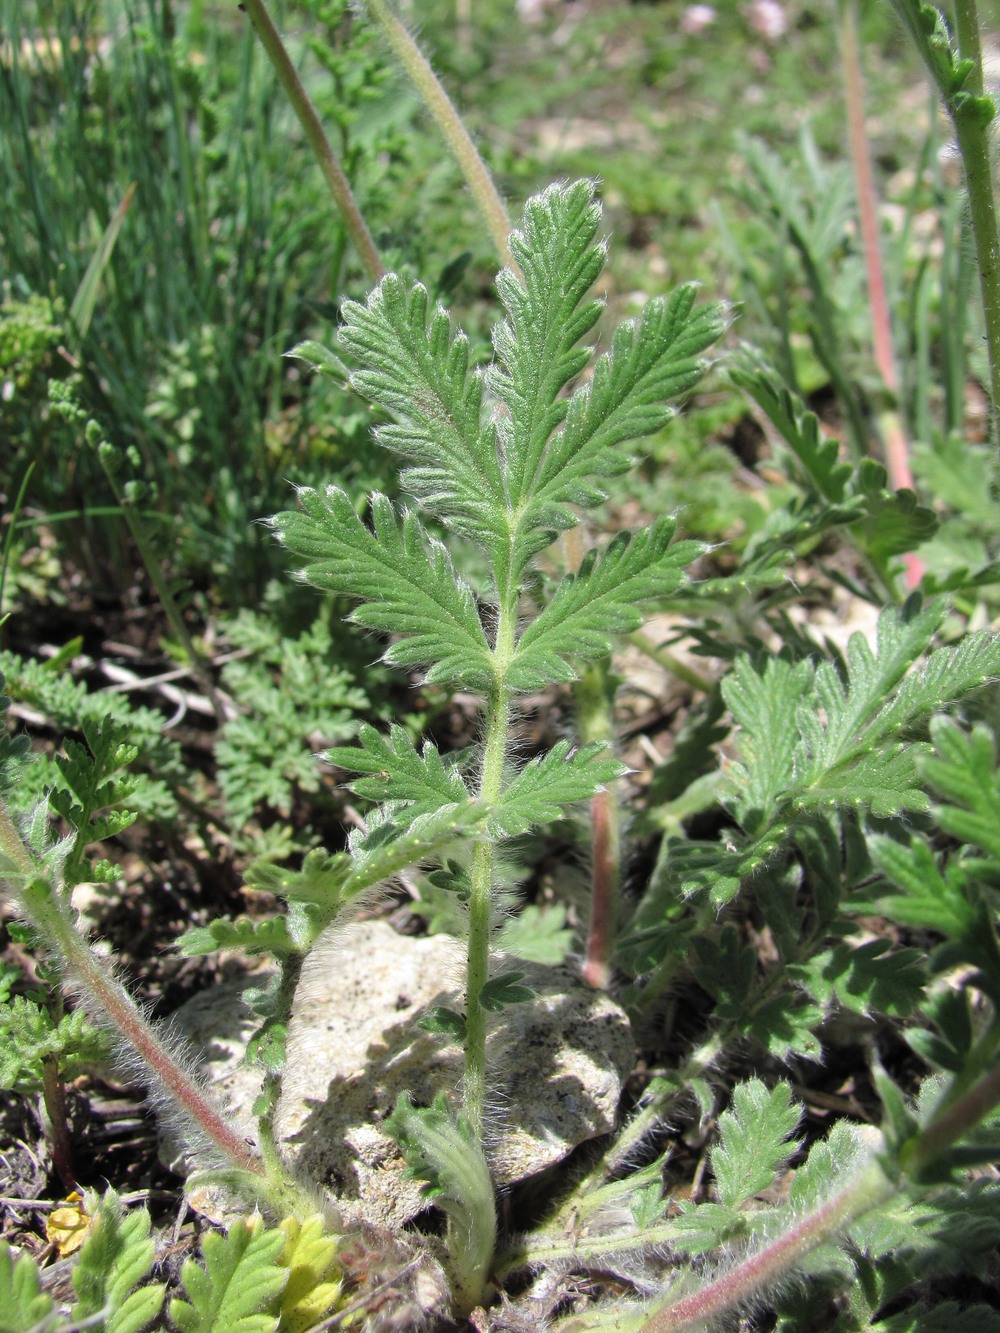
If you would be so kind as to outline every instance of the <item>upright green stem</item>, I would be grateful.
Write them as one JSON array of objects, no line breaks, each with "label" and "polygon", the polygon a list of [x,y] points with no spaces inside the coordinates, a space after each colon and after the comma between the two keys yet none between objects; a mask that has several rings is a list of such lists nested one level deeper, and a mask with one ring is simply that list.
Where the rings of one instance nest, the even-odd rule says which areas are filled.
[{"label": "upright green stem", "polygon": [[[489,961],[494,863],[494,849],[489,839],[474,845],[472,858],[466,993],[466,1025],[464,1099],[465,1114],[475,1136],[481,1139],[484,1125],[486,1086],[486,1035],[485,1012],[481,1002],[482,991],[489,978]],[[510,712],[510,695],[500,684],[487,706],[486,735],[479,793],[479,797],[487,806],[499,800],[502,790]]]},{"label": "upright green stem", "polygon": [[412,37],[384,0],[366,0],[367,8],[380,27],[389,45],[411,79],[425,104],[436,121],[472,192],[503,263],[516,271],[517,267],[510,252],[508,241],[511,224],[505,205],[485,164],[448,95]]},{"label": "upright green stem", "polygon": [[373,239],[354,198],[350,185],[324,132],[316,111],[301,81],[278,32],[271,19],[263,0],[243,0],[241,6],[246,12],[291,102],[361,260],[372,282],[377,283],[386,273]]},{"label": "upright green stem", "polygon": [[[481,1139],[484,1125],[486,1086],[486,1022],[481,996],[489,977],[489,956],[494,865],[494,848],[489,838],[474,845],[472,857],[467,967],[464,1096],[465,1115],[474,1134]],[[501,591],[493,655],[496,683],[488,699],[485,724],[486,731],[478,797],[488,809],[502,795],[512,696],[506,684],[507,671],[515,646],[518,602],[517,591],[509,582]]]},{"label": "upright green stem", "polygon": [[984,100],[977,0],[954,0],[954,16],[959,45],[958,59],[971,61],[971,68],[963,82],[956,77],[951,55],[943,53],[943,30],[929,34],[915,0],[891,0],[893,7],[912,36],[952,120],[964,168],[974,242],[980,279],[990,371],[994,439],[1000,445],[1000,240],[994,192],[989,131],[996,114]]}]

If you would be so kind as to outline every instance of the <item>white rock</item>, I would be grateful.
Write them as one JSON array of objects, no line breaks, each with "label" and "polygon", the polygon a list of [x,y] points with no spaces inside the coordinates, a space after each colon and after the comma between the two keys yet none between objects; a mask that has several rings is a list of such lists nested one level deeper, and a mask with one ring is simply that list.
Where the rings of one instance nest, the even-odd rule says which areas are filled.
[{"label": "white rock", "polygon": [[[429,1104],[440,1090],[453,1095],[462,1077],[460,1048],[418,1028],[417,1019],[437,1004],[460,1009],[463,946],[449,936],[404,937],[380,920],[350,924],[314,950],[306,961],[289,1030],[288,1062],[276,1120],[278,1139],[303,1176],[328,1186],[347,1216],[396,1229],[423,1207],[420,1182],[404,1178],[405,1165],[394,1142],[380,1129],[403,1090],[419,1105]],[[518,969],[536,994],[531,1002],[509,1006],[493,1018],[489,1036],[489,1064],[492,1082],[488,1153],[495,1182],[502,1189],[561,1161],[576,1145],[613,1129],[623,1079],[631,1070],[635,1051],[626,1015],[609,997],[584,985],[566,968],[549,968],[511,958],[493,970]],[[246,1125],[259,1082],[235,1064],[252,1026],[240,1017],[228,986],[197,997],[176,1014],[177,1027],[212,1043],[203,1071],[235,1120]]]}]

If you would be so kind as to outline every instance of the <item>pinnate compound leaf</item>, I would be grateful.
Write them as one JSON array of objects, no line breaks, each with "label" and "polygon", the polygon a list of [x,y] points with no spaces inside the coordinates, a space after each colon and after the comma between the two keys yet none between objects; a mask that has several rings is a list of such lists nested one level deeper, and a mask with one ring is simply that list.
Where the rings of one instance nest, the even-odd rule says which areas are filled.
[{"label": "pinnate compound leaf", "polygon": [[88,1022],[85,1011],[78,1009],[63,1014],[56,1023],[46,1008],[23,996],[17,996],[0,1004],[0,1089],[28,1092],[38,1091],[42,1085],[44,1061],[54,1056],[64,1077],[72,1078],[83,1068],[106,1057],[110,1048],[108,1035]]},{"label": "pinnate compound leaf", "polygon": [[905,739],[906,729],[1000,674],[1000,634],[984,631],[968,635],[959,645],[934,649],[923,664],[916,665],[945,614],[940,600],[921,609],[913,598],[903,608],[887,608],[879,617],[876,652],[859,632],[850,638],[844,677],[831,662],[790,664],[772,659],[759,668],[740,658],[722,689],[737,723],[737,762],[730,765],[731,810],[752,839],[741,846],[671,843],[672,877],[686,894],[707,889],[720,905],[735,895],[741,881],[757,870],[785,844],[795,813],[845,807],[868,809],[880,818],[929,808],[929,800],[918,777],[917,762],[928,746]]},{"label": "pinnate compound leaf", "polygon": [[[940,681],[944,690],[910,684],[910,704],[884,703],[927,647],[946,610],[940,601],[920,610],[915,601],[900,609],[886,608],[879,617],[875,652],[861,632],[854,633],[848,642],[846,683],[831,663],[825,661],[816,668],[812,699],[797,711],[803,737],[795,757],[800,787],[816,785],[835,768],[872,751],[873,747],[917,716],[960,696],[969,687],[957,678],[954,685]],[[925,678],[922,671],[913,681]]]},{"label": "pinnate compound leaf", "polygon": [[394,423],[376,428],[377,441],[403,455],[407,462],[400,480],[425,506],[459,531],[478,540],[489,551],[506,533],[506,497],[494,431],[482,428],[482,376],[469,368],[469,341],[461,331],[453,334],[447,313],[439,307],[428,320],[428,296],[425,288],[389,273],[369,296],[366,305],[345,301],[339,344],[361,364],[350,376],[350,384],[362,396],[393,413]]},{"label": "pinnate compound leaf", "polygon": [[457,838],[475,836],[487,813],[486,807],[471,801],[443,806],[419,816],[403,826],[392,824],[377,826],[370,825],[369,836],[350,842],[351,870],[344,883],[343,898],[348,899],[428,858],[437,859]]},{"label": "pinnate compound leaf", "polygon": [[140,1208],[125,1214],[115,1191],[109,1189],[99,1203],[73,1272],[72,1283],[78,1299],[71,1312],[73,1321],[80,1322],[104,1314],[98,1327],[106,1333],[138,1333],[160,1315],[165,1289],[162,1284],[139,1285],[151,1270],[155,1249],[150,1235],[151,1223],[148,1211]]},{"label": "pinnate compound leaf", "polygon": [[0,1240],[0,1327],[7,1333],[31,1333],[51,1312],[54,1304],[52,1298],[41,1290],[41,1278],[34,1256],[24,1253],[14,1260],[10,1246]]},{"label": "pinnate compound leaf", "polygon": [[705,549],[699,543],[684,542],[669,546],[676,524],[666,516],[633,537],[623,533],[614,538],[600,557],[595,550],[586,556],[576,577],[566,579],[521,637],[509,668],[508,683],[518,689],[534,689],[553,681],[563,682],[575,679],[571,659],[592,659],[610,652],[612,635],[631,632],[642,624],[643,614],[635,604],[670,595],[684,580],[684,567]]},{"label": "pinnate compound leaf", "polygon": [[888,939],[874,939],[863,943],[843,942],[815,954],[806,962],[788,966],[789,977],[805,986],[814,999],[826,1009],[836,1000],[850,1011],[867,1016],[878,1013],[894,1017],[907,1017],[920,1004],[927,977],[924,955],[918,950],[905,948],[893,949]]},{"label": "pinnate compound leaf", "polygon": [[719,1117],[720,1142],[713,1150],[711,1160],[717,1188],[722,1203],[728,1207],[735,1207],[771,1186],[799,1145],[790,1139],[799,1124],[801,1109],[792,1104],[790,1087],[782,1082],[770,1090],[758,1079],[735,1086],[730,1108]]},{"label": "pinnate compound leaf", "polygon": [[825,1138],[816,1142],[811,1146],[805,1163],[793,1172],[788,1200],[792,1209],[800,1215],[810,1211],[835,1192],[842,1183],[853,1176],[857,1167],[869,1155],[858,1127],[845,1120],[840,1120],[835,1123]]},{"label": "pinnate compound leaf", "polygon": [[170,1302],[170,1318],[182,1333],[216,1333],[224,1328],[227,1333],[275,1333],[278,1327],[278,1303],[289,1277],[288,1270],[279,1263],[288,1238],[282,1230],[266,1230],[239,1220],[225,1236],[215,1232],[206,1233],[202,1242],[203,1265],[189,1258],[183,1265],[181,1279],[188,1300],[175,1299]]},{"label": "pinnate compound leaf", "polygon": [[315,904],[335,912],[341,902],[345,884],[351,872],[352,864],[350,856],[343,852],[329,855],[320,849],[314,849],[307,853],[299,870],[273,864],[264,860],[255,861],[247,868],[246,877],[248,885],[259,890],[280,896],[292,903]]},{"label": "pinnate compound leaf", "polygon": [[320,588],[362,601],[351,618],[366,627],[403,636],[386,650],[385,661],[403,665],[432,664],[428,681],[486,689],[494,678],[491,657],[470,587],[457,575],[444,546],[426,535],[415,515],[406,512],[399,521],[386,497],[375,493],[371,502],[374,531],[368,529],[358,517],[348,494],[332,484],[322,491],[306,488],[298,491],[303,512],[287,512],[275,516],[270,523],[289,550],[307,561],[301,577]]},{"label": "pinnate compound leaf", "polygon": [[953,862],[942,870],[933,851],[922,838],[914,837],[907,846],[883,835],[874,835],[868,839],[872,861],[891,884],[902,890],[902,894],[881,896],[878,904],[892,919],[903,924],[933,929],[948,938],[969,940],[973,938],[981,921],[981,909],[971,900],[965,876],[960,866]]},{"label": "pinnate compound leaf", "polygon": [[830,504],[841,505],[847,497],[847,484],[852,472],[851,463],[839,459],[839,441],[821,435],[818,416],[806,409],[801,400],[789,390],[780,377],[760,356],[757,350],[745,345],[729,365],[729,374],[734,383],[754,399],[791,449],[801,473],[802,480]]},{"label": "pinnate compound leaf", "polygon": [[730,767],[731,776],[739,791],[739,819],[750,831],[772,816],[780,801],[794,789],[796,776],[794,762],[795,748],[799,737],[798,716],[800,705],[809,696],[815,671],[809,662],[791,663],[780,658],[769,658],[760,672],[746,656],[738,658],[722,685],[722,694],[738,727],[740,763]]},{"label": "pinnate compound leaf", "polygon": [[370,775],[356,779],[350,783],[351,791],[374,801],[394,801],[408,804],[410,814],[434,809],[443,804],[458,804],[468,799],[469,793],[455,765],[444,762],[435,746],[428,743],[419,754],[403,727],[392,725],[389,738],[383,738],[372,726],[365,724],[359,731],[360,747],[338,747],[328,750],[324,756],[329,763],[347,770]]},{"label": "pinnate compound leaf", "polygon": [[537,825],[545,824],[562,817],[567,807],[577,802],[590,799],[602,787],[628,771],[603,743],[593,743],[572,751],[570,741],[559,741],[547,754],[527,764],[514,779],[488,817],[487,827],[491,835],[497,837],[514,837]]},{"label": "pinnate compound leaf", "polygon": [[596,239],[601,216],[590,180],[567,185],[555,184],[526,202],[521,226],[510,234],[510,250],[521,269],[520,277],[507,268],[498,275],[497,289],[508,318],[493,329],[496,363],[490,374],[490,386],[508,410],[496,423],[503,449],[509,504],[516,512],[533,491],[539,466],[552,432],[565,416],[568,402],[559,393],[588,363],[590,352],[576,344],[594,325],[602,308],[599,302],[585,299],[604,266],[605,246]]}]

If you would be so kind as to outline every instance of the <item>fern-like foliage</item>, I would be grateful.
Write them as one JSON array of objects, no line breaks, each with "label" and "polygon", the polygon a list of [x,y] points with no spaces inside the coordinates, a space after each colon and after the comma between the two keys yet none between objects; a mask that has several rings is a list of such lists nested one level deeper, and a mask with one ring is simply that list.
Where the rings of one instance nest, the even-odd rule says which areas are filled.
[{"label": "fern-like foliage", "polygon": [[889,608],[880,615],[875,650],[860,633],[852,636],[842,672],[831,662],[790,662],[777,657],[760,664],[742,656],[723,684],[723,693],[737,726],[737,760],[730,768],[728,806],[744,834],[734,846],[675,842],[671,874],[686,894],[707,888],[717,903],[733,897],[741,883],[785,847],[797,823],[828,810],[845,809],[886,817],[909,811],[926,811],[930,804],[917,770],[917,760],[928,749],[923,742],[908,739],[910,729],[1000,673],[1000,636],[987,630],[967,635],[959,645],[935,648],[921,661],[945,613],[940,601],[922,608],[913,600],[900,610]]},{"label": "fern-like foliage", "polygon": [[[50,661],[42,662],[4,651],[0,653],[0,673],[5,673],[11,698],[43,715],[58,736],[72,735],[114,720],[127,730],[129,742],[138,748],[141,768],[132,774],[135,786],[129,802],[146,819],[168,822],[176,818],[178,807],[174,791],[188,776],[178,743],[164,734],[164,715],[151,708],[139,706],[120,693],[89,689],[85,683],[74,679],[67,668],[65,651]],[[63,778],[56,758],[37,753],[20,771],[20,779],[4,796],[14,811],[25,812],[46,798],[49,792],[63,785]],[[9,740],[23,757],[27,750],[27,736]]]},{"label": "fern-like foliage", "polygon": [[228,642],[247,655],[224,665],[221,680],[240,712],[224,726],[215,749],[218,778],[229,814],[239,829],[265,805],[287,818],[296,792],[319,793],[322,774],[312,755],[318,747],[354,736],[358,718],[369,710],[369,698],[340,659],[329,626],[322,619],[295,639],[283,636],[278,626],[263,616],[245,610],[224,628]]},{"label": "fern-like foliage", "polygon": [[56,1022],[44,1006],[25,996],[16,996],[0,1002],[0,1088],[23,1093],[38,1091],[42,1086],[44,1061],[55,1059],[64,1078],[71,1079],[88,1066],[107,1057],[110,1047],[106,1034],[89,1023],[80,1009],[62,1015]]},{"label": "fern-like foliage", "polygon": [[[588,363],[590,353],[577,344],[598,318],[599,304],[586,296],[603,265],[604,247],[596,238],[600,215],[588,181],[553,187],[527,202],[523,226],[510,241],[524,278],[503,272],[497,285],[507,316],[494,330],[496,360],[483,377],[468,367],[468,344],[439,310],[428,318],[426,292],[394,276],[385,279],[366,304],[346,303],[340,344],[359,362],[350,383],[396,418],[379,436],[407,459],[402,478],[425,511],[457,533],[477,539],[489,561],[495,594],[502,598],[518,588],[528,561],[577,520],[571,505],[595,505],[603,496],[601,481],[631,465],[621,445],[661,427],[673,411],[667,401],[690,388],[706,369],[702,354],[721,332],[725,316],[717,305],[695,310],[693,288],[652,304],[639,324],[624,325],[595,369],[593,380],[566,397],[563,392]],[[303,572],[309,581],[361,601],[355,620],[400,635],[387,651],[387,661],[431,665],[429,678],[484,691],[495,685],[497,668],[469,589],[413,514],[395,518],[383,497],[372,498],[372,530],[360,523],[344,493],[333,487],[300,493],[304,514],[281,514],[272,521],[285,546],[308,562]],[[665,554],[671,533],[662,525],[629,552],[620,543],[595,570],[590,559],[572,596],[565,594],[546,626],[548,671],[556,658],[605,651],[606,635],[623,627],[626,604],[670,590],[680,562]],[[524,674],[513,687],[530,688],[540,678],[525,645]],[[493,411],[484,410],[484,386],[491,394]],[[573,673],[560,663],[558,679]]]}]

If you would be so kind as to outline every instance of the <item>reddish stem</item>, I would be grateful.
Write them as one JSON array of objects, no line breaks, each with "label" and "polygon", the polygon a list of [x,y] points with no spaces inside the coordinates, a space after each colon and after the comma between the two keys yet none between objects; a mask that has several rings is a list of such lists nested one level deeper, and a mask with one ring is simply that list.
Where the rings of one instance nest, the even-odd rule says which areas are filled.
[{"label": "reddish stem", "polygon": [[[894,354],[890,314],[883,268],[880,254],[876,196],[864,119],[864,89],[858,44],[856,0],[842,0],[840,29],[842,65],[851,156],[856,190],[862,246],[866,270],[872,321],[874,360],[886,389],[893,399],[899,401],[899,381]],[[884,414],[881,423],[886,464],[892,489],[914,489],[908,442],[896,410]],[[905,556],[907,587],[912,589],[920,583],[924,570],[922,559],[912,551]]]}]

